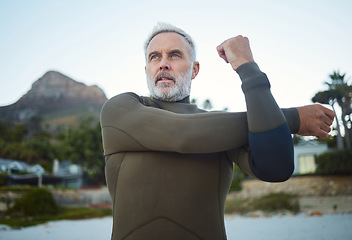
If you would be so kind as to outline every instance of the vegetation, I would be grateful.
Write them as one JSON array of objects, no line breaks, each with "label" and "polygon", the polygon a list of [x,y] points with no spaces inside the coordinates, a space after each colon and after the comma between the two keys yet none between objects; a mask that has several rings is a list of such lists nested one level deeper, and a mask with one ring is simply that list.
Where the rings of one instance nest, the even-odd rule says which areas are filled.
[{"label": "vegetation", "polygon": [[20,160],[30,164],[40,164],[49,174],[52,170],[53,159],[57,159],[61,161],[68,160],[81,165],[83,169],[85,181],[93,185],[101,185],[105,184],[103,151],[100,124],[95,121],[91,118],[84,119],[79,125],[79,127],[61,126],[56,129],[50,129],[50,125],[45,127],[40,118],[33,118],[26,124],[17,124],[4,122],[0,122],[0,157],[9,159]]},{"label": "vegetation", "polygon": [[272,193],[259,198],[247,199],[230,199],[226,200],[225,209],[225,214],[230,214],[234,213],[243,214],[250,212],[259,211],[259,210],[267,213],[277,213],[283,211],[290,211],[294,213],[299,212],[299,206],[296,194],[295,195],[284,193]]},{"label": "vegetation", "polygon": [[7,210],[7,214],[14,216],[31,216],[52,215],[58,213],[58,206],[53,197],[51,193],[47,190],[43,188],[33,188],[26,193],[20,198],[15,202],[14,206]]},{"label": "vegetation", "polygon": [[[340,108],[341,112],[341,116],[339,117],[336,115],[337,147],[339,149],[348,148],[352,147],[351,144],[351,128],[352,120],[351,116],[352,112],[351,104],[352,94],[352,85],[348,83],[348,79],[346,79],[346,74],[342,74],[338,71],[334,71],[330,76],[330,82],[324,82],[328,86],[328,90],[317,92],[311,101],[325,104],[329,104],[333,109],[336,114],[336,105]],[[340,126],[340,122],[342,122],[342,126]],[[344,131],[344,137],[342,134]]]},{"label": "vegetation", "polygon": [[5,180],[8,175],[7,173],[1,172],[0,173],[0,186],[6,185],[5,184]]},{"label": "vegetation", "polygon": [[198,100],[194,98],[191,101],[192,105],[193,104],[199,105],[197,106],[205,110],[212,110],[213,107],[210,99],[203,100],[205,101],[202,104],[198,103]]},{"label": "vegetation", "polygon": [[[335,112],[336,116],[335,117],[336,129],[337,135],[333,139],[327,140],[328,147],[337,149],[336,151],[324,153],[317,157],[316,160],[317,168],[315,174],[348,174],[352,173],[352,130],[352,105],[351,107],[352,99],[352,85],[346,77],[346,74],[342,74],[338,70],[329,75],[331,82],[324,82],[328,86],[328,90],[317,92],[311,101],[325,104],[329,104]],[[340,116],[337,115],[336,107],[340,108]]]},{"label": "vegetation", "polygon": [[80,219],[99,218],[106,216],[111,216],[112,214],[111,209],[101,209],[83,208],[79,208],[59,207],[58,213],[56,214],[41,215],[35,216],[13,216],[7,215],[0,217],[0,224],[8,225],[13,228],[18,228],[31,226],[35,225],[42,224],[49,221],[64,220],[76,220]]},{"label": "vegetation", "polygon": [[61,140],[59,144],[56,145],[60,152],[58,155],[58,159],[69,159],[75,163],[80,164],[83,168],[84,175],[85,179],[88,183],[92,185],[100,184],[105,184],[105,180],[104,169],[105,163],[103,155],[102,137],[101,132],[100,123],[92,124],[91,119],[87,119],[81,123],[79,128],[75,130],[70,130],[64,134],[62,134],[59,136]]},{"label": "vegetation", "polygon": [[44,188],[22,187],[17,188],[10,188],[13,190],[25,191],[25,194],[15,202],[14,206],[10,208],[5,212],[0,214],[0,224],[4,224],[14,228],[25,227],[44,223],[48,221],[67,219],[83,219],[110,216],[112,213],[111,209],[74,208],[61,207],[57,205],[50,192]]},{"label": "vegetation", "polygon": [[239,167],[235,164],[234,165],[234,173],[231,186],[229,191],[241,191],[242,189],[241,182],[245,177],[245,173],[242,172]]},{"label": "vegetation", "polygon": [[27,192],[31,190],[32,188],[33,190],[33,186],[25,185],[15,185],[13,186],[0,186],[0,192],[3,191],[21,192]]},{"label": "vegetation", "polygon": [[352,150],[350,147],[349,149],[337,150],[338,151],[328,152],[324,153],[318,156],[317,155],[316,162],[317,166],[316,173],[319,174],[352,174]]}]

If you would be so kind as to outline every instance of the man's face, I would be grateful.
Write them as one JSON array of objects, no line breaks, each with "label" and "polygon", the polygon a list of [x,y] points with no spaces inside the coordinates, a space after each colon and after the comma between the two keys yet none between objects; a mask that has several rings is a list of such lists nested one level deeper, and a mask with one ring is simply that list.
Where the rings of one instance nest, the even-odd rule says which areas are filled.
[{"label": "man's face", "polygon": [[155,36],[151,41],[147,49],[146,64],[146,75],[149,89],[152,96],[157,99],[165,101],[177,101],[181,100],[190,94],[191,80],[196,77],[199,69],[199,63],[191,61],[191,48],[186,39],[177,33],[169,32],[165,33],[161,33]]}]

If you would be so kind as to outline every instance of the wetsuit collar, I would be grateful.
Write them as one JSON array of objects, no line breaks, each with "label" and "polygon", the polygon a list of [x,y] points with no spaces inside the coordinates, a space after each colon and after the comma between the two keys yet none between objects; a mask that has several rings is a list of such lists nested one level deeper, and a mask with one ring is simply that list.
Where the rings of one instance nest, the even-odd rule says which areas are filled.
[{"label": "wetsuit collar", "polygon": [[157,107],[163,109],[176,113],[184,113],[182,114],[191,113],[196,113],[205,112],[205,110],[199,109],[196,104],[191,104],[190,101],[190,97],[188,96],[183,99],[179,101],[173,102],[169,102],[153,99],[152,100]]},{"label": "wetsuit collar", "polygon": [[190,103],[190,96],[188,96],[178,101],[165,101],[157,99],[151,98],[154,100],[167,103]]}]

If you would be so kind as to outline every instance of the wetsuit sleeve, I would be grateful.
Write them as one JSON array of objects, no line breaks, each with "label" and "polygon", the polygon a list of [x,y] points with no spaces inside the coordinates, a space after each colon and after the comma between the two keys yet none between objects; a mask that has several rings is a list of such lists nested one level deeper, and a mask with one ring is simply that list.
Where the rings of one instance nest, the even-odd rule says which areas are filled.
[{"label": "wetsuit sleeve", "polygon": [[250,147],[249,163],[250,169],[256,177],[262,180],[272,182],[285,181],[291,176],[294,168],[293,159],[293,146],[290,129],[285,117],[281,110],[278,106],[270,91],[270,84],[265,74],[261,72],[256,63],[246,63],[238,68],[237,71],[242,81],[242,88],[246,98],[249,136],[249,149]]},{"label": "wetsuit sleeve", "polygon": [[134,151],[166,151],[184,153],[206,153],[221,152],[225,151],[248,144],[248,129],[245,113],[209,112],[191,114],[180,114],[157,108],[145,106],[137,95],[132,93],[125,93],[114,97],[104,104],[101,114],[101,122],[104,150],[104,154],[107,155],[119,152]]},{"label": "wetsuit sleeve", "polygon": [[[242,171],[251,176],[256,177],[254,173],[253,173],[251,169],[250,162],[251,157],[249,145],[240,148],[232,149],[226,152],[227,156],[237,165],[239,166]],[[296,108],[283,108],[285,109],[281,109],[286,119],[290,129],[291,134],[295,134],[299,132],[300,121],[298,112]],[[247,118],[244,120],[247,121]]]}]

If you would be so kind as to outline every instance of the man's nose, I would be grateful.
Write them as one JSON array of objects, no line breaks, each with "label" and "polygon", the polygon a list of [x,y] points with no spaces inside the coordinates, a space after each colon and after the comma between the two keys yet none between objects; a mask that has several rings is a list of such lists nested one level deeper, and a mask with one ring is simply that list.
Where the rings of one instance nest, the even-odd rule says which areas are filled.
[{"label": "man's nose", "polygon": [[168,60],[166,59],[162,59],[160,63],[160,70],[169,70],[170,68],[170,64]]}]

